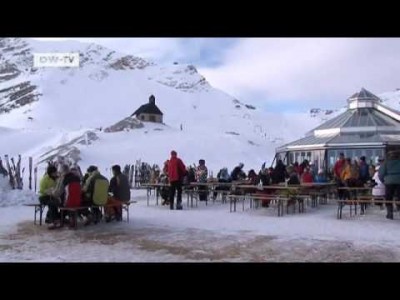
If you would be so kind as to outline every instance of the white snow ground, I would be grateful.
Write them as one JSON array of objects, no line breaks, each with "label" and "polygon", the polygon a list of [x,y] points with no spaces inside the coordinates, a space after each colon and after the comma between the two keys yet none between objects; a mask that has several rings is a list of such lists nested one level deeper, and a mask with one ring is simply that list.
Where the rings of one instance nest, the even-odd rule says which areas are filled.
[{"label": "white snow ground", "polygon": [[[131,222],[113,223],[81,227],[76,231],[65,229],[54,231],[47,230],[45,226],[33,226],[33,209],[19,204],[0,208],[0,261],[7,262],[183,262],[210,262],[217,261],[240,262],[352,262],[365,262],[400,261],[400,238],[398,232],[400,224],[400,216],[396,215],[394,221],[386,220],[384,212],[372,207],[365,216],[350,217],[347,209],[344,213],[344,219],[336,220],[336,204],[322,205],[315,209],[310,209],[304,214],[287,215],[278,218],[274,209],[242,210],[240,206],[236,213],[229,213],[229,204],[214,203],[207,206],[201,202],[197,208],[188,208],[185,203],[183,211],[170,211],[166,206],[156,206],[153,198],[148,207],[144,191],[134,191],[134,196],[139,202],[130,209]],[[33,202],[28,195],[20,195],[23,203]]]}]

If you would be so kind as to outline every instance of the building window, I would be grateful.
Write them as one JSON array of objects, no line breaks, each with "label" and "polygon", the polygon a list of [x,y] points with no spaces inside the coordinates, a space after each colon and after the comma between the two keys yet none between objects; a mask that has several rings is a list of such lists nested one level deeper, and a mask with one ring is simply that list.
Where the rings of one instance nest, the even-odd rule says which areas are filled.
[{"label": "building window", "polygon": [[152,122],[156,122],[156,119],[154,115],[150,115],[152,116],[149,116],[149,121]]},{"label": "building window", "polygon": [[142,121],[146,119],[145,118],[144,115],[141,115],[140,118]]}]

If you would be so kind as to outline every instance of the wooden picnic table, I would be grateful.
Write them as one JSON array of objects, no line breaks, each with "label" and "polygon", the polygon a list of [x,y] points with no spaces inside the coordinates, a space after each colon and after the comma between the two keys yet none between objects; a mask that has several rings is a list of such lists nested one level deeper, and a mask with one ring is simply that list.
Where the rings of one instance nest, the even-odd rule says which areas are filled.
[{"label": "wooden picnic table", "polygon": [[366,190],[371,190],[371,192],[373,188],[371,187],[338,187],[339,190],[347,190],[351,191]]},{"label": "wooden picnic table", "polygon": [[208,182],[204,183],[196,182],[192,182],[188,185],[193,186],[205,186],[209,187],[218,186],[230,186],[234,185],[233,183],[229,182]]}]

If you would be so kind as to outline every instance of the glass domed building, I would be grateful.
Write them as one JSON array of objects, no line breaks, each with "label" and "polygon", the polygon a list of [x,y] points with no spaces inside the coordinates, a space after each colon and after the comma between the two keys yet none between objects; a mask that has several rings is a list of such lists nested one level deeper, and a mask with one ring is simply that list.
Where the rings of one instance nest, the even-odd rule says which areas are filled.
[{"label": "glass domed building", "polygon": [[275,160],[282,159],[285,164],[292,164],[296,161],[300,163],[305,159],[312,163],[318,168],[322,168],[326,171],[330,171],[338,158],[340,153],[343,152],[345,156],[354,159],[358,159],[362,156],[366,156],[366,161],[373,164],[377,161],[378,157],[385,157],[386,152],[391,150],[400,149],[400,112],[385,106],[381,104],[381,99],[363,88],[360,92],[354,94],[348,100],[348,109],[343,113],[329,120],[306,134],[304,138],[292,142],[284,145],[276,149],[276,153]]}]

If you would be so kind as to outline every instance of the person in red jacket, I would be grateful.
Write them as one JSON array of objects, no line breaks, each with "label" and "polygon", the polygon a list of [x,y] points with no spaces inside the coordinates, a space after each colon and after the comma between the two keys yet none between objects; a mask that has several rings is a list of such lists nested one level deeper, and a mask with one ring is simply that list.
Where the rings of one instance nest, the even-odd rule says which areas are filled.
[{"label": "person in red jacket", "polygon": [[170,201],[170,209],[173,210],[174,208],[174,203],[175,191],[177,191],[177,201],[176,210],[182,210],[182,187],[183,179],[186,173],[186,168],[184,164],[181,159],[177,157],[177,151],[171,151],[171,157],[168,163],[167,168],[168,176],[170,184],[170,192],[169,197]]},{"label": "person in red jacket", "polygon": [[309,168],[305,168],[303,173],[301,177],[301,182],[304,183],[311,183],[313,182],[313,178]]},{"label": "person in red jacket", "polygon": [[337,179],[339,179],[341,178],[341,174],[345,164],[345,158],[344,153],[340,153],[339,158],[339,160],[335,163],[334,168],[334,174]]}]

